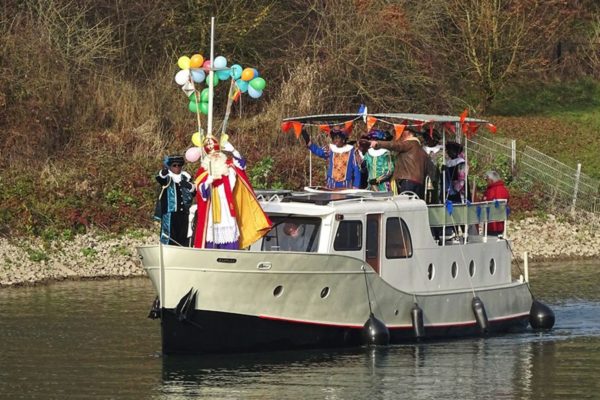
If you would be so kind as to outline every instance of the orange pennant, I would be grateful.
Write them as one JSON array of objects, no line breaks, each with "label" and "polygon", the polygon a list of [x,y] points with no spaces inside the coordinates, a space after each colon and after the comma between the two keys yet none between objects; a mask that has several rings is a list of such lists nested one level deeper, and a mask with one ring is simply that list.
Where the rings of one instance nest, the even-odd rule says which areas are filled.
[{"label": "orange pennant", "polygon": [[395,140],[399,140],[399,139],[404,131],[406,126],[402,124],[394,124],[395,136]]},{"label": "orange pennant", "polygon": [[284,133],[286,133],[290,130],[292,126],[292,122],[290,121],[286,121],[281,123],[281,128]]},{"label": "orange pennant", "polygon": [[498,128],[494,125],[490,123],[487,123],[486,126],[491,133],[494,134],[496,133],[497,129]]},{"label": "orange pennant", "polygon": [[373,126],[374,126],[377,121],[377,118],[370,116],[368,116],[367,119],[366,128],[367,126],[367,131],[370,131]]},{"label": "orange pennant", "polygon": [[293,121],[292,124],[292,128],[293,126],[294,133],[297,139],[300,137],[303,125],[299,122]]},{"label": "orange pennant", "polygon": [[344,129],[347,133],[349,136],[352,131],[353,125],[353,121],[348,121],[344,123]]},{"label": "orange pennant", "polygon": [[327,134],[329,134],[331,130],[331,127],[327,124],[321,124],[323,125],[319,125],[319,130]]},{"label": "orange pennant", "polygon": [[468,109],[465,109],[460,115],[460,123],[463,124],[466,119],[468,115]]}]

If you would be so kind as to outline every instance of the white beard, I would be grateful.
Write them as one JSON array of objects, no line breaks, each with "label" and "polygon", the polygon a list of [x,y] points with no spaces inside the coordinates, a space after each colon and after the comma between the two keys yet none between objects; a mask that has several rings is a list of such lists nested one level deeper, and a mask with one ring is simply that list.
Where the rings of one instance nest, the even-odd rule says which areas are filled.
[{"label": "white beard", "polygon": [[213,178],[218,179],[229,174],[229,166],[226,164],[227,160],[227,156],[220,152],[214,152],[204,157],[201,163],[202,168],[209,172]]}]

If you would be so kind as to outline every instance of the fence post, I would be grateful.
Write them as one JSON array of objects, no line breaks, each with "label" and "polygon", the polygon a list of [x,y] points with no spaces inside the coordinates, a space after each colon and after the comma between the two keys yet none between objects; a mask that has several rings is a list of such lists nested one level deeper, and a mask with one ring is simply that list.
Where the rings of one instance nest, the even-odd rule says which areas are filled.
[{"label": "fence post", "polygon": [[574,191],[572,205],[571,209],[571,213],[575,213],[575,208],[578,192],[580,178],[581,172],[581,163],[577,163],[577,169],[575,177]]},{"label": "fence post", "polygon": [[516,140],[512,139],[514,140],[511,140],[511,173],[513,177],[515,175],[516,155]]}]

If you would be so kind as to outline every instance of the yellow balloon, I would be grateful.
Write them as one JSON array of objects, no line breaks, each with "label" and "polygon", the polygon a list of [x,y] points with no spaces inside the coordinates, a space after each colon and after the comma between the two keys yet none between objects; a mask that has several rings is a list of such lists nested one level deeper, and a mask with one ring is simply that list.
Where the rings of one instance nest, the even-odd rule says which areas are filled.
[{"label": "yellow balloon", "polygon": [[222,134],[220,140],[220,145],[222,149],[228,141],[229,137],[229,135],[227,134]]},{"label": "yellow balloon", "polygon": [[185,56],[183,56],[179,58],[177,63],[180,69],[189,69],[191,61],[189,57]]},{"label": "yellow balloon", "polygon": [[201,147],[202,145],[202,140],[201,133],[199,132],[195,132],[192,136],[191,140],[194,145],[198,147]]}]

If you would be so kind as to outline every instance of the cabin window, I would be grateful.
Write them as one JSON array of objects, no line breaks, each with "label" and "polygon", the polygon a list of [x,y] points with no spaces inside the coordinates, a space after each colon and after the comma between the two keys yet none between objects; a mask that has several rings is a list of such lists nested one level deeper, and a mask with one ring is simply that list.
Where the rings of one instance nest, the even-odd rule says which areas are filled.
[{"label": "cabin window", "polygon": [[334,242],[334,250],[339,251],[354,251],[361,250],[362,246],[362,221],[342,221],[339,223]]},{"label": "cabin window", "polygon": [[284,251],[307,252],[317,252],[319,237],[321,218],[288,217],[270,216],[273,226],[269,232],[263,237],[261,249],[264,251]]},{"label": "cabin window", "polygon": [[407,258],[412,257],[412,242],[409,230],[406,224],[402,219],[396,217],[386,219],[386,258],[390,259],[401,258]]}]

